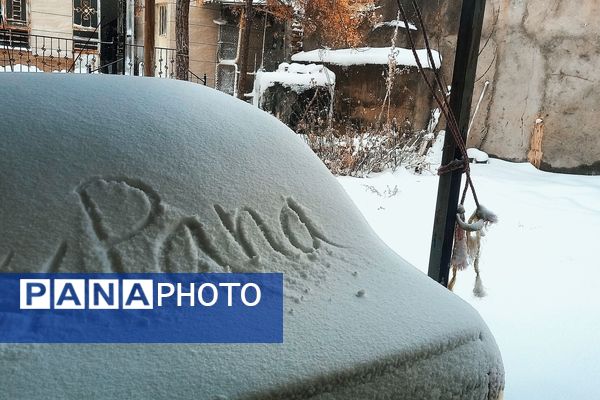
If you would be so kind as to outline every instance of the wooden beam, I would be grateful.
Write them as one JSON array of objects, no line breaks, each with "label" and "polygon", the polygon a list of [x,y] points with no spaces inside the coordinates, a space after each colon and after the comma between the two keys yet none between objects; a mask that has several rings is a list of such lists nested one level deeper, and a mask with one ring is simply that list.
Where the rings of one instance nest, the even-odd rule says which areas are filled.
[{"label": "wooden beam", "polygon": [[[450,99],[450,108],[455,116],[462,139],[466,141],[478,57],[481,33],[484,18],[485,6],[485,0],[463,0],[457,44]],[[443,285],[447,286],[450,266],[456,217],[456,212],[459,199],[462,171],[458,170],[440,176],[439,181],[428,271],[428,275]],[[451,134],[447,132],[445,136],[442,159],[442,165],[446,165],[453,160],[462,157]]]},{"label": "wooden beam", "polygon": [[156,23],[155,18],[155,0],[145,0],[144,25],[144,76],[154,76],[154,69],[155,39],[155,27]]}]

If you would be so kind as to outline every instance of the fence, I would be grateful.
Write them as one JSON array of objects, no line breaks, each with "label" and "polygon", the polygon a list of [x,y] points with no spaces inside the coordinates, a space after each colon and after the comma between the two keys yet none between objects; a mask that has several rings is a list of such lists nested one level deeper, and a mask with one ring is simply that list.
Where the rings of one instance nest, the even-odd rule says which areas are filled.
[{"label": "fence", "polygon": [[39,35],[32,35],[27,32],[8,30],[0,30],[0,70],[18,72],[60,72],[87,73],[94,69],[99,63],[99,41],[85,41],[69,38],[64,38]]},{"label": "fence", "polygon": [[[67,73],[93,73],[118,74],[142,76],[144,71],[144,49],[142,45],[125,44],[125,56],[106,63],[102,59],[103,49],[115,48],[116,44],[112,42],[104,42],[93,39],[84,40],[71,38],[64,38],[30,34],[24,31],[6,30],[0,30],[0,71],[11,72],[44,72]],[[155,54],[154,77],[175,79],[175,49],[170,48],[156,47]],[[207,85],[207,77],[205,72],[202,77],[188,70],[188,80],[192,82]]]}]

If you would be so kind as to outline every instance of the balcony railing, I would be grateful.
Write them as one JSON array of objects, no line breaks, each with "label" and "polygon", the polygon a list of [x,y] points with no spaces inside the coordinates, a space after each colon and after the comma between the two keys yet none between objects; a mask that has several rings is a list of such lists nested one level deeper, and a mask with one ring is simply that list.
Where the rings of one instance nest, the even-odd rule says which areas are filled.
[{"label": "balcony railing", "polygon": [[99,50],[100,42],[92,41],[82,45],[78,41],[71,38],[64,38],[29,34],[28,32],[13,30],[0,30],[0,70],[18,72],[62,72],[87,73],[99,65]]},{"label": "balcony railing", "polygon": [[[20,31],[12,30],[0,30],[0,72],[43,72],[66,73],[100,73],[132,75],[141,76],[144,72],[144,49],[142,45],[125,44],[125,55],[117,60],[106,62],[102,59],[102,46],[115,46],[113,42],[102,42],[92,39],[85,41],[79,39],[65,38],[31,34],[25,31]],[[175,49],[170,48],[156,47],[154,61],[154,77],[175,79]],[[188,80],[192,82],[206,85],[208,80],[205,72],[201,76],[188,70]]]}]

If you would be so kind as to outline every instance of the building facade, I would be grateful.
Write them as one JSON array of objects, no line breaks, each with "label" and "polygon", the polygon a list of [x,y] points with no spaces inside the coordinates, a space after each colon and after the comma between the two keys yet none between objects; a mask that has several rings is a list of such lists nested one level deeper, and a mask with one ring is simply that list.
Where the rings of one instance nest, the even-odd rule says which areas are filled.
[{"label": "building facade", "polygon": [[[101,73],[143,75],[144,45],[144,0],[0,0],[2,23],[0,27],[0,66],[5,70],[59,72]],[[238,59],[240,36],[239,21],[242,10],[241,2],[191,0],[189,16],[189,80],[216,88],[232,95],[237,94]],[[251,76],[260,68],[276,68],[286,55],[286,25],[278,22],[264,9],[260,8],[261,1],[254,1],[257,5],[251,33],[248,70]],[[158,0],[155,5],[155,39],[154,76],[162,78],[175,78],[175,32],[176,0]],[[249,80],[248,87],[243,89],[245,94],[251,92],[253,78]]]}]

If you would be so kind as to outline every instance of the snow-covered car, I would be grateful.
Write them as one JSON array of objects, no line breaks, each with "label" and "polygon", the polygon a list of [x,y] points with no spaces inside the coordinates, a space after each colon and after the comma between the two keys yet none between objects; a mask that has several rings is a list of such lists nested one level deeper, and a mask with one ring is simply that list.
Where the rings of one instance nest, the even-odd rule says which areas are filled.
[{"label": "snow-covered car", "polygon": [[[7,105],[0,126],[0,272],[284,272],[284,339],[282,344],[0,344],[0,383],[2,398],[122,399],[499,399],[505,383],[501,355],[488,328],[473,308],[404,261],[380,241],[332,175],[296,134],[270,115],[220,92],[190,83],[162,79],[48,74],[1,74],[0,90]],[[205,235],[193,236],[180,221],[197,219]],[[168,252],[162,246],[167,236],[174,238]],[[411,229],[398,221],[398,229]]]}]

